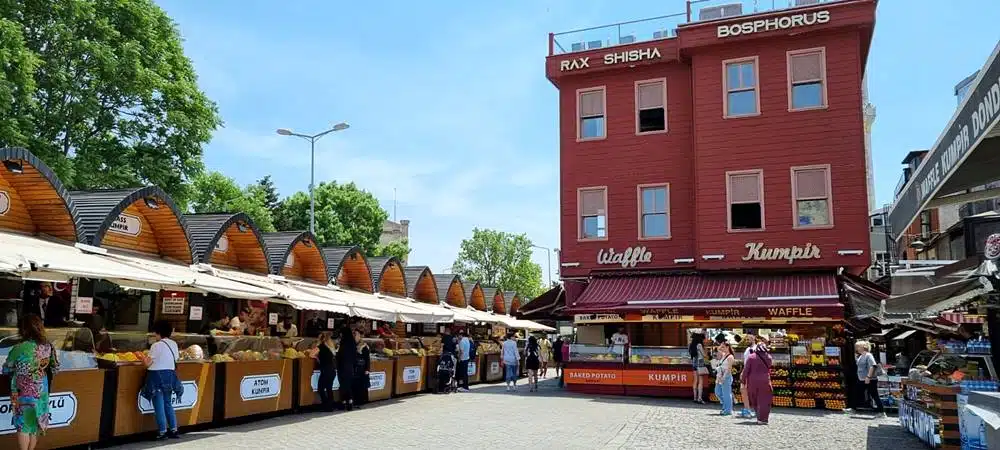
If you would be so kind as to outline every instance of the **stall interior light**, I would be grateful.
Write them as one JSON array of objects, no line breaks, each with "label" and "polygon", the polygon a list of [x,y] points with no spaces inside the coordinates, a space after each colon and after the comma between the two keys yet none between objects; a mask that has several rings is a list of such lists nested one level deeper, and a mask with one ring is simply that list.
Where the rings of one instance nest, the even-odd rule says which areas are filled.
[{"label": "stall interior light", "polygon": [[724,259],[724,255],[719,254],[715,254],[713,255],[702,255],[703,260],[720,260]]},{"label": "stall interior light", "polygon": [[242,222],[237,222],[236,226],[239,232],[246,232],[248,231],[248,227],[246,223]]},{"label": "stall interior light", "polygon": [[861,255],[864,253],[863,250],[838,250],[838,255],[842,256],[851,255]]},{"label": "stall interior light", "polygon": [[3,160],[3,164],[6,170],[14,174],[23,174],[23,164],[20,162],[12,160]]},{"label": "stall interior light", "polygon": [[677,264],[687,264],[694,263],[695,259],[693,258],[676,258],[678,259],[674,259],[674,263]]},{"label": "stall interior light", "polygon": [[155,198],[151,197],[145,197],[144,200],[146,206],[151,209],[157,209],[159,208],[159,204],[157,200]]}]

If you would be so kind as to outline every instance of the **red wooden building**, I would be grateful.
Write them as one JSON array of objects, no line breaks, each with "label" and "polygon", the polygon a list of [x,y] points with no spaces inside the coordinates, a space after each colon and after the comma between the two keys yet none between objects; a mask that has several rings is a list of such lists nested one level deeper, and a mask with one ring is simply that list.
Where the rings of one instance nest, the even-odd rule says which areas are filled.
[{"label": "red wooden building", "polygon": [[689,3],[685,14],[551,35],[545,75],[559,89],[561,230],[560,272],[567,285],[567,305],[573,313],[612,312],[644,314],[655,313],[709,319],[722,317],[770,319],[804,314],[842,316],[835,276],[840,267],[858,275],[870,265],[866,160],[862,84],[875,21],[876,0],[787,1],[789,8],[764,12],[752,10],[754,2]]}]

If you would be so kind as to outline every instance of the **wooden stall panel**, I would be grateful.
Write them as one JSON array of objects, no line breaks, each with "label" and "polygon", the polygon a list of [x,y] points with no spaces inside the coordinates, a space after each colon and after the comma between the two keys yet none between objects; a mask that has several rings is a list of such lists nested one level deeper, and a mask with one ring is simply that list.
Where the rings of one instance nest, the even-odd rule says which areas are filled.
[{"label": "wooden stall panel", "polygon": [[370,369],[370,377],[369,400],[374,401],[389,399],[393,393],[395,361],[390,359],[384,360],[376,360],[372,359]]},{"label": "wooden stall panel", "polygon": [[[341,269],[337,276],[337,285],[349,287],[367,292],[372,292],[373,290],[371,271],[363,256],[359,253],[352,252],[345,256]],[[331,265],[336,263],[332,261],[328,261]]]},{"label": "wooden stall panel", "polygon": [[[213,417],[215,388],[215,365],[211,363],[185,362],[177,365],[177,374],[185,388],[184,396],[173,401],[178,423],[181,427],[211,422]],[[114,436],[122,436],[139,433],[156,431],[156,425],[151,404],[139,395],[146,376],[146,368],[142,366],[123,366],[118,368],[118,381],[115,408]]]},{"label": "wooden stall panel", "polygon": [[228,362],[225,371],[225,419],[275,412],[292,408],[293,389],[293,360],[283,359],[281,360]]},{"label": "wooden stall panel", "polygon": [[265,274],[269,272],[267,259],[264,249],[254,232],[250,230],[240,232],[238,224],[232,224],[224,233],[212,253],[210,261],[215,265],[235,268]]},{"label": "wooden stall panel", "polygon": [[[0,191],[6,191],[7,201],[0,197],[0,229],[16,229],[23,232],[47,234],[63,240],[72,241],[77,240],[75,223],[65,201],[53,187],[50,181],[36,168],[22,161],[23,174],[15,174],[0,169]],[[32,225],[31,229],[6,226],[3,221],[17,217],[23,221],[25,210],[31,219]],[[3,212],[6,201],[8,212]],[[17,207],[14,203],[21,201],[21,206]],[[15,194],[19,199],[14,199]]]},{"label": "wooden stall panel", "polygon": [[[298,407],[317,405],[321,404],[320,398],[318,394],[319,371],[317,367],[317,361],[311,358],[300,358],[298,367],[299,373],[299,395],[296,401]],[[334,378],[333,389],[333,401],[336,403],[340,401],[339,386],[339,376]]]},{"label": "wooden stall panel", "polygon": [[4,176],[0,176],[0,230],[10,230],[28,233],[33,233],[36,231],[34,222],[18,190],[13,188],[10,183],[5,180]]},{"label": "wooden stall panel", "polygon": [[391,294],[403,297],[407,296],[405,281],[405,276],[401,265],[393,261],[386,264],[379,280],[379,291],[384,294]]},{"label": "wooden stall panel", "polygon": [[486,378],[486,382],[493,382],[503,380],[504,376],[503,370],[499,354],[487,354],[483,356],[485,362]]},{"label": "wooden stall panel", "polygon": [[[95,443],[99,439],[105,370],[101,369],[66,371],[56,374],[50,394],[50,427],[44,438],[39,441],[38,449],[47,449]],[[15,432],[11,423],[9,377],[0,376],[0,449],[18,449]]]},{"label": "wooden stall panel", "polygon": [[395,395],[402,395],[414,393],[422,391],[425,387],[425,379],[424,375],[427,369],[426,364],[426,358],[418,356],[401,356],[396,359],[395,390]]}]

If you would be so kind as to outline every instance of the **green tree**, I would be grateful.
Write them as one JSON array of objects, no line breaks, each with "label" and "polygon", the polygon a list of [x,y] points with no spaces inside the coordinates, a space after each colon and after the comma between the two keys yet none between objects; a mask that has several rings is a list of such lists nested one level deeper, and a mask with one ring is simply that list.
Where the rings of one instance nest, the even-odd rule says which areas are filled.
[{"label": "green tree", "polygon": [[456,272],[464,279],[481,282],[484,286],[493,286],[509,291],[514,291],[526,299],[534,298],[542,292],[542,268],[531,260],[532,250],[532,241],[524,234],[517,234],[487,229],[474,228],[472,237],[461,242],[459,255],[453,266]]},{"label": "green tree", "polygon": [[411,249],[408,243],[408,239],[403,239],[403,240],[391,242],[385,245],[379,245],[371,252],[369,256],[392,256],[402,261],[406,261]]},{"label": "green tree", "polygon": [[[340,184],[333,182],[321,182],[315,189],[315,205],[316,237],[321,246],[359,245],[366,255],[377,249],[384,221],[388,218],[388,214],[370,192],[359,189],[354,183]],[[284,200],[276,221],[279,230],[285,231],[296,230],[309,230],[310,196],[304,192],[298,192]]]},{"label": "green tree", "polygon": [[192,188],[192,196],[189,202],[191,209],[197,213],[216,213],[220,212],[233,213],[243,212],[249,216],[262,232],[271,232],[275,231],[270,211],[266,205],[266,196],[258,189],[254,189],[255,185],[251,185],[242,190],[234,180],[218,172],[201,173],[193,179]]},{"label": "green tree", "polygon": [[281,207],[281,200],[277,189],[271,178],[271,175],[268,175],[257,181],[255,185],[251,185],[251,188],[256,191],[260,191],[260,195],[264,197],[266,207],[271,211],[272,215],[276,214]]},{"label": "green tree", "polygon": [[221,123],[215,105],[198,89],[195,72],[184,52],[176,25],[152,0],[38,0],[26,1],[0,0],[0,113],[0,146],[25,146],[54,168],[64,183],[75,189],[110,188],[155,184],[169,192],[183,206],[189,194],[188,180],[202,171],[202,147]]}]

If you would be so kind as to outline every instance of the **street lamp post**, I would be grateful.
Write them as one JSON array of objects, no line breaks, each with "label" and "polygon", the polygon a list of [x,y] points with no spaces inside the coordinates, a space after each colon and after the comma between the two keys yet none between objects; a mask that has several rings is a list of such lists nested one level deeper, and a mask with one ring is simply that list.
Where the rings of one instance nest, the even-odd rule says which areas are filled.
[{"label": "street lamp post", "polygon": [[552,284],[551,277],[551,249],[549,248],[532,244],[531,246],[535,248],[542,249],[547,251],[547,277],[549,288]]},{"label": "street lamp post", "polygon": [[309,187],[310,201],[310,231],[315,237],[315,205],[314,192],[315,170],[315,142],[324,136],[333,132],[345,130],[349,128],[349,123],[342,122],[335,125],[330,129],[314,135],[308,135],[296,133],[289,129],[281,128],[276,131],[278,135],[286,136],[290,136],[302,138],[309,141],[311,146],[311,175]]}]

